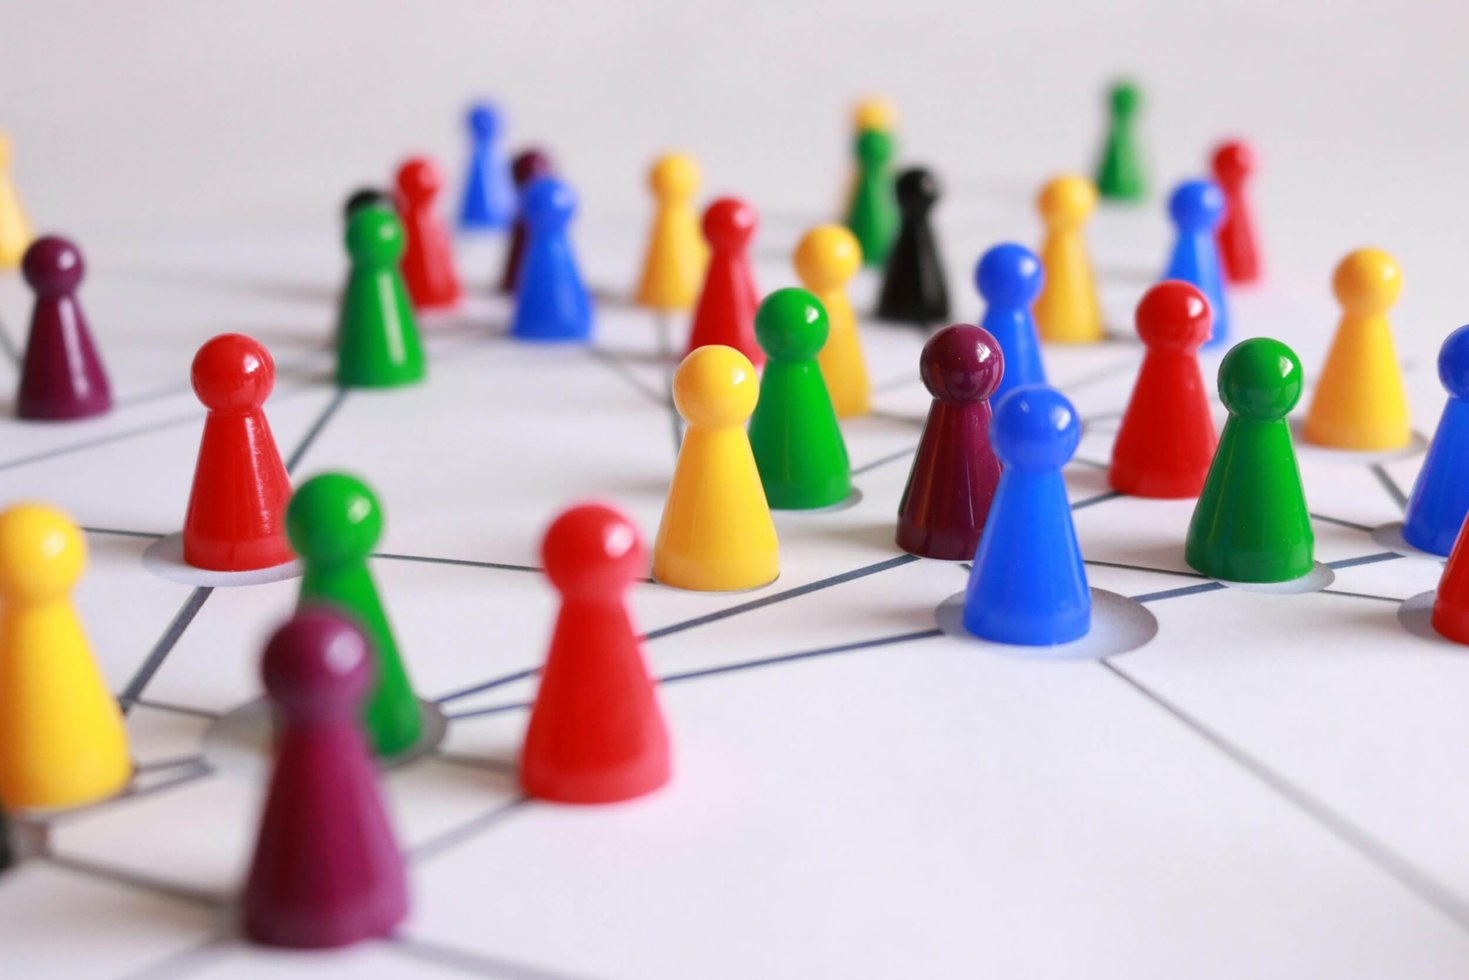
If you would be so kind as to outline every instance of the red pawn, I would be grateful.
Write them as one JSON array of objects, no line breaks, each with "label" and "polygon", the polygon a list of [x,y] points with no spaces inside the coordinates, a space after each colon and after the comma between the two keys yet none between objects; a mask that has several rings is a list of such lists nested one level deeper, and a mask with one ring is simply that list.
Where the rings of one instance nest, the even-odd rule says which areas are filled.
[{"label": "red pawn", "polygon": [[293,948],[331,948],[389,935],[407,914],[408,904],[403,862],[380,797],[374,768],[360,729],[360,703],[369,684],[371,661],[365,636],[345,618],[324,610],[305,610],[277,630],[265,650],[261,667],[265,688],[277,711],[276,756],[242,904],[244,932],[252,941],[271,946]]},{"label": "red pawn", "polygon": [[765,355],[755,339],[754,320],[758,299],[748,254],[749,246],[757,227],[757,214],[752,206],[737,198],[721,198],[708,205],[703,218],[703,231],[710,248],[710,256],[705,279],[694,315],[688,350],[709,345],[724,345],[740,350],[757,368],[764,363]]},{"label": "red pawn", "polygon": [[[553,175],[553,167],[549,156],[543,151],[532,148],[519,153],[512,162],[512,175],[518,194],[522,194],[528,186],[538,178]],[[502,293],[515,294],[525,246],[526,226],[517,204],[517,212],[513,223],[511,239],[499,287]]]},{"label": "red pawn", "polygon": [[442,187],[442,178],[436,166],[428,158],[414,157],[405,162],[397,171],[398,209],[405,231],[406,244],[401,266],[407,289],[416,308],[424,309],[451,307],[459,302],[462,292],[455,265],[448,229],[434,205]]},{"label": "red pawn", "polygon": [[1253,149],[1241,140],[1222,143],[1213,154],[1212,167],[1215,181],[1222,190],[1226,203],[1224,220],[1217,226],[1216,235],[1222,264],[1228,281],[1232,283],[1251,283],[1261,279],[1261,262],[1251,207],[1247,197],[1245,185],[1255,167]]},{"label": "red pawn", "polygon": [[244,571],[281,565],[295,557],[285,537],[284,516],[292,488],[262,408],[274,385],[274,364],[265,346],[242,334],[224,334],[205,343],[194,357],[191,376],[195,393],[209,411],[205,421],[183,532],[184,559],[191,566],[216,571]]},{"label": "red pawn", "polygon": [[633,799],[663,786],[671,776],[670,747],[664,720],[625,601],[625,590],[645,571],[646,555],[636,529],[627,518],[604,504],[583,504],[565,511],[549,527],[542,545],[543,564],[562,601],[521,754],[520,775],[523,791],[531,797],[566,803],[605,803]]},{"label": "red pawn", "polygon": [[1441,635],[1448,639],[1461,644],[1469,644],[1469,547],[1466,543],[1466,536],[1461,528],[1439,582],[1433,605],[1431,621],[1433,628]]},{"label": "red pawn", "polygon": [[1114,445],[1109,477],[1111,487],[1122,494],[1150,498],[1190,498],[1199,496],[1215,452],[1217,436],[1196,352],[1210,335],[1212,318],[1206,298],[1194,285],[1179,281],[1165,281],[1150,288],[1138,305],[1135,316],[1138,335],[1147,349]]}]

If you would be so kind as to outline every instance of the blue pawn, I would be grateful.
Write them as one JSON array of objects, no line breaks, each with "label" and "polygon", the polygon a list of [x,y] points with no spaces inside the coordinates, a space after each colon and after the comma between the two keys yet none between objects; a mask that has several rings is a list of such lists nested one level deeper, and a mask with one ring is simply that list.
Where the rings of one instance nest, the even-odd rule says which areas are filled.
[{"label": "blue pawn", "polygon": [[1403,531],[1404,540],[1418,549],[1441,556],[1448,556],[1469,512],[1469,326],[1462,326],[1450,334],[1441,347],[1438,362],[1439,377],[1449,396],[1425,458],[1408,500]]},{"label": "blue pawn", "polygon": [[501,121],[498,111],[489,103],[478,103],[471,108],[466,118],[471,136],[471,152],[459,215],[459,226],[467,230],[497,229],[509,226],[513,220],[515,208],[515,193],[508,160],[503,152],[500,139]]},{"label": "blue pawn", "polygon": [[1176,242],[1163,279],[1189,282],[1198,288],[1209,301],[1213,315],[1213,326],[1209,340],[1203,345],[1205,349],[1217,347],[1226,343],[1229,337],[1229,319],[1223,276],[1215,234],[1224,217],[1226,204],[1222,191],[1214,182],[1206,180],[1187,180],[1176,187],[1169,201],[1169,211],[1177,233]]},{"label": "blue pawn", "polygon": [[980,325],[997,339],[1003,356],[1004,372],[993,397],[994,402],[1017,386],[1046,383],[1040,343],[1031,307],[1042,287],[1044,276],[1042,265],[1034,253],[1019,244],[1006,243],[992,247],[983,254],[976,266],[975,283],[987,306]]},{"label": "blue pawn", "polygon": [[1082,638],[1090,628],[1091,596],[1061,472],[1077,448],[1082,428],[1072,404],[1059,391],[1037,384],[1018,388],[998,401],[991,425],[991,440],[1003,469],[974,561],[964,601],[963,620],[966,630],[989,641],[1030,646],[1056,645]]},{"label": "blue pawn", "polygon": [[522,213],[526,229],[525,249],[510,334],[517,339],[539,341],[580,341],[590,338],[592,322],[591,301],[582,280],[569,238],[568,226],[577,206],[576,194],[568,185],[552,176],[535,179],[522,197]]}]

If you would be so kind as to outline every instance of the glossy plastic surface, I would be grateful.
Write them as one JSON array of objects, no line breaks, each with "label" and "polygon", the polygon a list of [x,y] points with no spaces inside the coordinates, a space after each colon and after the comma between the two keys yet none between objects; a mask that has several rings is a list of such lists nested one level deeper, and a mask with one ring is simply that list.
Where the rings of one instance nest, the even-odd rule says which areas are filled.
[{"label": "glossy plastic surface", "polygon": [[982,255],[975,268],[975,285],[986,306],[979,323],[997,341],[1003,354],[1003,374],[993,396],[997,399],[1016,387],[1046,383],[1041,346],[1031,307],[1042,287],[1045,274],[1038,257],[1028,249],[1015,243],[1003,243],[992,247]]},{"label": "glossy plastic surface", "polygon": [[1087,178],[1064,174],[1048,182],[1041,190],[1037,204],[1045,229],[1041,258],[1045,272],[1044,283],[1035,301],[1033,311],[1040,337],[1048,343],[1090,343],[1103,339],[1104,330],[1093,266],[1087,247],[1084,229],[1097,204],[1097,190]]},{"label": "glossy plastic surface", "polygon": [[705,210],[702,226],[710,257],[693,318],[687,352],[708,344],[721,344],[739,350],[758,367],[764,363],[764,355],[755,339],[754,320],[758,297],[749,255],[749,250],[758,225],[758,218],[754,207],[739,198],[727,197],[718,199]]},{"label": "glossy plastic surface", "polygon": [[1230,337],[1228,305],[1222,269],[1215,239],[1217,229],[1224,216],[1225,204],[1223,194],[1211,180],[1189,180],[1179,183],[1170,198],[1169,213],[1175,229],[1175,243],[1161,281],[1176,280],[1191,283],[1203,293],[1210,303],[1212,316],[1212,333],[1204,347],[1215,348],[1227,343]]},{"label": "glossy plastic surface", "polygon": [[352,267],[340,303],[337,336],[338,346],[337,383],[346,387],[393,387],[422,381],[426,374],[426,364],[413,309],[399,267],[404,247],[404,230],[397,216],[389,210],[368,205],[355,212],[347,223],[345,241]]},{"label": "glossy plastic surface", "polygon": [[1251,145],[1242,141],[1228,141],[1217,147],[1211,159],[1213,178],[1224,194],[1226,204],[1225,217],[1217,230],[1216,237],[1222,264],[1227,280],[1235,284],[1257,283],[1263,276],[1263,267],[1253,210],[1247,186],[1255,168],[1255,155]]},{"label": "glossy plastic surface", "polygon": [[817,357],[838,418],[850,418],[868,414],[871,409],[871,385],[856,318],[848,294],[848,284],[861,268],[862,256],[856,237],[846,227],[832,224],[819,226],[808,231],[800,240],[793,255],[794,268],[804,287],[816,296],[827,312],[829,328],[827,341]]},{"label": "glossy plastic surface", "polygon": [[1403,536],[1408,543],[1424,551],[1445,556],[1451,551],[1469,512],[1469,326],[1463,326],[1452,332],[1442,345],[1438,360],[1439,377],[1449,396],[1406,505]]},{"label": "glossy plastic surface", "polygon": [[401,267],[410,297],[418,309],[440,309],[454,307],[462,297],[462,290],[456,269],[452,245],[447,227],[439,212],[438,201],[443,181],[438,168],[429,158],[415,157],[403,162],[396,175],[398,209],[405,231],[405,246]]},{"label": "glossy plastic surface", "polygon": [[655,209],[636,296],[639,305],[666,312],[690,310],[697,299],[709,254],[702,237],[694,198],[700,182],[700,172],[696,161],[686,154],[670,153],[658,158],[650,169],[647,180],[655,201]]},{"label": "glossy plastic surface", "polygon": [[924,168],[911,168],[899,175],[894,186],[901,217],[898,232],[887,259],[877,305],[877,314],[880,318],[928,326],[948,320],[950,315],[949,297],[943,260],[932,224],[932,210],[942,195],[937,177]]},{"label": "glossy plastic surface", "polygon": [[472,106],[466,115],[466,124],[470,141],[470,150],[458,216],[459,226],[468,231],[501,229],[511,225],[516,209],[516,195],[504,147],[503,120],[497,107],[486,101]]},{"label": "glossy plastic surface", "polygon": [[108,412],[112,405],[109,381],[77,295],[86,268],[80,250],[68,240],[53,235],[36,239],[25,252],[21,272],[35,295],[16,403],[17,416],[29,420],[66,420],[92,417]]},{"label": "glossy plastic surface", "polygon": [[580,342],[590,338],[593,326],[593,306],[582,278],[570,237],[569,225],[576,211],[577,198],[570,186],[552,176],[535,179],[522,197],[522,213],[527,229],[526,245],[510,332],[518,340],[549,342]]},{"label": "glossy plastic surface", "polygon": [[892,161],[895,153],[895,140],[891,133],[880,130],[865,130],[856,135],[854,152],[857,165],[856,179],[845,221],[846,225],[858,239],[864,266],[874,268],[884,268],[898,230],[899,216],[893,185]]}]

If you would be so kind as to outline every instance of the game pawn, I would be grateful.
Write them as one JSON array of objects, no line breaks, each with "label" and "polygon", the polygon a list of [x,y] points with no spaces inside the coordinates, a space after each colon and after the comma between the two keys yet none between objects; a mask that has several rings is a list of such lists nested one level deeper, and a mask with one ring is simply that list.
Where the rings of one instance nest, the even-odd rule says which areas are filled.
[{"label": "game pawn", "polygon": [[0,803],[6,810],[71,808],[113,797],[127,785],[133,770],[122,715],[93,656],[92,649],[70,596],[87,563],[86,546],[79,528],[61,512],[40,504],[17,504],[0,514]]},{"label": "game pawn", "polygon": [[1253,338],[1237,344],[1224,356],[1219,369],[1219,395],[1229,414],[1187,532],[1185,558],[1190,567],[1217,580],[1252,583],[1274,583],[1302,578],[1313,569],[1314,537],[1286,417],[1299,400],[1303,385],[1301,365],[1291,348],[1270,338]]},{"label": "game pawn", "polygon": [[547,342],[578,342],[590,339],[593,323],[593,307],[580,273],[570,237],[569,225],[576,211],[577,198],[570,186],[553,177],[542,177],[533,183],[522,197],[522,212],[527,228],[527,239],[509,335],[520,340]]},{"label": "game pawn", "polygon": [[470,154],[458,217],[459,226],[466,231],[495,230],[511,225],[515,209],[515,193],[504,154],[501,116],[496,107],[485,101],[471,107],[465,118],[470,137]]},{"label": "game pawn", "polygon": [[1407,502],[1402,536],[1412,546],[1435,555],[1448,556],[1469,513],[1469,326],[1462,326],[1449,335],[1441,347],[1438,359],[1438,374],[1448,398]]},{"label": "game pawn", "polygon": [[877,306],[877,315],[884,319],[907,322],[925,326],[949,318],[949,299],[943,262],[932,225],[931,212],[941,195],[938,181],[929,170],[914,168],[902,172],[894,185],[901,218],[898,232],[887,261]]},{"label": "game pawn", "polygon": [[861,266],[861,248],[851,230],[839,225],[823,225],[810,230],[800,239],[793,256],[793,264],[803,286],[815,295],[827,312],[829,327],[828,339],[817,358],[838,419],[867,415],[871,409],[871,384],[854,311],[846,288]]},{"label": "game pawn", "polygon": [[1045,271],[1043,287],[1035,300],[1033,312],[1040,337],[1047,342],[1068,343],[1093,343],[1104,338],[1102,316],[1092,262],[1086,244],[1084,227],[1097,205],[1097,192],[1091,182],[1082,177],[1063,175],[1046,183],[1038,197],[1038,208],[1046,228],[1040,257]]},{"label": "game pawn", "polygon": [[857,142],[864,133],[874,131],[893,137],[896,124],[896,110],[890,102],[880,97],[868,97],[858,102],[853,109],[851,135],[848,146],[852,158],[851,169],[841,205],[841,216],[851,215],[862,172],[862,162],[857,150]]},{"label": "game pawn", "polygon": [[963,606],[963,623],[968,632],[994,642],[1026,646],[1053,646],[1078,640],[1090,631],[1092,600],[1061,471],[1077,449],[1082,426],[1071,403],[1057,390],[1038,385],[1018,388],[998,400],[990,431],[994,446],[1003,468],[970,574]]},{"label": "game pawn", "polygon": [[201,347],[193,360],[191,379],[195,393],[208,410],[202,435],[183,530],[183,559],[191,566],[215,571],[236,572],[272,567],[292,560],[293,554],[285,536],[285,510],[290,497],[289,479],[262,407],[274,385],[274,363],[266,347],[241,333],[217,336]]},{"label": "game pawn", "polygon": [[892,172],[892,162],[895,152],[894,138],[890,133],[874,129],[861,132],[856,138],[855,149],[858,165],[858,175],[845,223],[858,240],[864,265],[880,269],[886,266],[900,222]]},{"label": "game pawn", "polygon": [[338,359],[335,381],[343,387],[391,387],[417,383],[425,378],[426,366],[414,312],[398,267],[404,251],[404,231],[398,217],[389,209],[366,205],[355,212],[347,223],[345,242],[352,266],[341,298],[337,328]]},{"label": "game pawn", "polygon": [[639,305],[664,313],[689,310],[695,302],[708,257],[693,200],[700,181],[700,171],[695,160],[686,154],[672,153],[658,158],[649,171],[648,183],[655,199],[655,214],[645,254],[636,300]]},{"label": "game pawn", "polygon": [[732,348],[717,346],[700,347],[685,357],[673,377],[673,401],[687,425],[654,546],[654,577],[663,584],[695,591],[742,591],[766,585],[778,576],[778,539],[745,426],[753,411],[759,394],[759,377],[747,358]]},{"label": "game pawn", "polygon": [[1106,139],[1097,170],[1096,188],[1103,198],[1121,202],[1133,202],[1145,199],[1147,192],[1147,179],[1138,130],[1137,117],[1140,110],[1141,92],[1134,83],[1123,81],[1113,85],[1108,91],[1108,123]]},{"label": "game pawn", "polygon": [[456,268],[452,246],[447,228],[438,211],[437,202],[442,186],[442,178],[436,165],[428,158],[416,157],[408,160],[399,168],[396,177],[399,213],[405,230],[405,247],[401,263],[403,278],[416,309],[440,309],[454,307],[463,296]]},{"label": "game pawn", "polygon": [[702,225],[710,255],[702,289],[696,306],[687,351],[711,344],[722,344],[739,350],[758,367],[764,364],[764,355],[755,339],[754,320],[758,297],[748,252],[757,226],[757,216],[754,208],[742,200],[730,197],[717,199],[705,211]]},{"label": "game pawn", "polygon": [[1033,302],[1043,286],[1045,272],[1038,258],[1028,249],[1018,244],[1004,243],[986,250],[975,267],[975,284],[986,306],[980,324],[995,339],[1003,353],[1003,372],[994,395],[997,399],[1016,387],[1047,383],[1036,325],[1031,311]]},{"label": "game pawn", "polygon": [[1301,433],[1309,443],[1335,449],[1368,452],[1400,449],[1409,445],[1412,438],[1410,414],[1387,313],[1400,297],[1403,279],[1399,266],[1389,254],[1373,248],[1361,248],[1347,255],[1338,265],[1333,276],[1333,289],[1343,312],[1311,401]]},{"label": "game pawn", "polygon": [[1169,281],[1154,285],[1144,296],[1136,309],[1136,329],[1146,351],[1113,446],[1108,484],[1119,493],[1146,498],[1193,498],[1201,492],[1215,452],[1217,437],[1207,393],[1198,360],[1198,351],[1210,333],[1210,306],[1200,290],[1188,283]]},{"label": "game pawn", "polygon": [[35,298],[16,401],[17,416],[28,420],[70,420],[88,418],[106,413],[112,406],[110,384],[77,294],[85,269],[81,252],[70,241],[52,235],[36,239],[25,252],[21,271]]},{"label": "game pawn", "polygon": [[378,756],[393,757],[414,748],[422,733],[421,711],[367,561],[383,530],[382,509],[376,497],[362,481],[344,473],[325,473],[312,477],[298,488],[287,507],[286,524],[290,543],[301,557],[304,570],[299,593],[301,608],[321,606],[346,612],[365,631],[372,648],[375,683],[365,705],[365,726]]},{"label": "game pawn", "polygon": [[1215,241],[1216,231],[1224,215],[1225,200],[1218,186],[1207,180],[1188,180],[1179,184],[1170,197],[1169,212],[1176,231],[1175,244],[1161,281],[1178,280],[1191,283],[1203,293],[1210,303],[1213,327],[1205,348],[1218,347],[1227,342],[1230,335],[1227,299],[1222,269]]},{"label": "game pawn", "polygon": [[561,596],[561,604],[527,728],[519,768],[522,790],[532,798],[577,804],[611,803],[636,798],[662,787],[671,777],[671,755],[667,728],[626,603],[626,589],[645,572],[646,554],[636,528],[626,517],[608,506],[593,503],[576,506],[559,515],[545,534],[541,559],[550,580]]},{"label": "game pawn", "polygon": [[349,194],[342,207],[342,213],[344,224],[350,221],[359,210],[370,207],[392,210],[396,207],[393,197],[385,191],[374,187],[363,186],[358,188]]},{"label": "game pawn", "polygon": [[523,212],[523,198],[526,190],[536,179],[553,175],[553,166],[549,157],[544,151],[537,149],[527,149],[516,155],[512,164],[512,171],[516,192],[516,210],[509,244],[499,285],[499,291],[506,294],[514,294],[517,290],[520,271],[523,261],[527,230]]},{"label": "game pawn", "polygon": [[1255,168],[1254,152],[1250,145],[1241,141],[1228,141],[1217,147],[1211,159],[1212,176],[1225,198],[1225,215],[1216,232],[1217,245],[1225,275],[1229,283],[1246,284],[1257,282],[1262,276],[1262,264],[1252,208],[1246,186]]},{"label": "game pawn", "polygon": [[920,356],[920,377],[933,399],[899,507],[896,544],[906,552],[928,558],[969,562],[975,555],[1000,475],[1000,463],[990,442],[991,399],[1005,370],[1000,344],[984,328],[960,323],[945,328],[928,340]]},{"label": "game pawn", "polygon": [[260,945],[302,949],[334,948],[390,935],[409,912],[404,862],[382,801],[376,773],[359,729],[360,701],[372,678],[372,655],[365,636],[344,617],[324,610],[305,610],[277,629],[266,647],[260,669],[277,720],[273,767],[240,908],[245,936]]},{"label": "game pawn", "polygon": [[0,131],[0,269],[13,269],[20,264],[27,250],[31,246],[34,236],[14,184],[11,173],[11,145],[7,135]]},{"label": "game pawn", "polygon": [[1460,531],[1440,577],[1433,601],[1430,621],[1434,630],[1447,639],[1460,644],[1469,644],[1469,542],[1469,536]]}]

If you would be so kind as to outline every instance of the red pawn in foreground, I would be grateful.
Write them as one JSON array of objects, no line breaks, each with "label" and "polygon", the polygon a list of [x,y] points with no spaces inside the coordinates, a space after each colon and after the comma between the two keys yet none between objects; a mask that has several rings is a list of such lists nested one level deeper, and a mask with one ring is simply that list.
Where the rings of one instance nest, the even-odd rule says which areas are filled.
[{"label": "red pawn in foreground", "polygon": [[364,634],[337,613],[310,609],[300,612],[274,633],[261,660],[265,689],[277,712],[276,756],[242,904],[243,930],[251,940],[265,945],[292,948],[331,948],[389,935],[407,914],[408,906],[403,860],[384,810],[369,752],[360,730],[360,703],[370,683],[371,656]]},{"label": "red pawn in foreground", "polygon": [[1138,305],[1135,316],[1138,335],[1147,349],[1114,445],[1109,477],[1111,487],[1122,494],[1150,498],[1190,498],[1199,496],[1216,450],[1217,436],[1197,356],[1199,348],[1210,335],[1212,319],[1207,300],[1195,286],[1181,281],[1165,281],[1150,288]]},{"label": "red pawn in foreground", "polygon": [[274,364],[265,346],[242,334],[225,334],[207,341],[197,353],[192,365],[192,385],[207,410],[183,532],[184,560],[194,567],[217,571],[245,571],[281,565],[294,557],[284,533],[284,514],[292,489],[262,407],[274,385]]},{"label": "red pawn in foreground", "polygon": [[1226,204],[1224,219],[1215,230],[1221,261],[1228,282],[1244,284],[1258,281],[1262,275],[1262,266],[1253,217],[1245,186],[1255,167],[1253,149],[1244,142],[1232,141],[1221,144],[1212,157],[1212,168],[1215,181],[1223,192]]},{"label": "red pawn in foreground", "polygon": [[765,355],[755,339],[754,320],[758,298],[747,251],[757,227],[757,216],[753,207],[738,198],[721,198],[710,204],[703,217],[703,231],[710,248],[710,258],[703,287],[694,314],[688,350],[709,345],[725,345],[740,351],[757,367],[764,363]]},{"label": "red pawn in foreground", "polygon": [[398,209],[405,230],[406,244],[401,266],[407,289],[416,308],[423,309],[451,307],[459,302],[462,292],[455,267],[450,237],[445,222],[435,206],[442,187],[442,177],[433,162],[417,156],[405,162],[397,171]]},{"label": "red pawn in foreground", "polygon": [[1439,582],[1432,610],[1431,622],[1434,629],[1444,637],[1460,644],[1469,644],[1469,544],[1465,544],[1468,538],[1461,528]]},{"label": "red pawn in foreground", "polygon": [[[553,175],[553,167],[549,156],[543,151],[532,148],[521,152],[514,159],[512,165],[512,176],[519,196],[538,178]],[[517,211],[513,223],[511,239],[499,287],[502,293],[515,294],[525,246],[526,226],[517,201]]]},{"label": "red pawn in foreground", "polygon": [[663,786],[671,776],[670,747],[664,720],[625,601],[626,588],[645,571],[646,555],[636,530],[626,517],[604,504],[585,504],[568,509],[554,521],[543,540],[542,562],[562,601],[522,751],[520,773],[522,788],[531,797],[565,803],[608,803],[636,798]]}]

